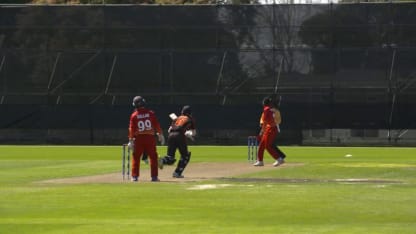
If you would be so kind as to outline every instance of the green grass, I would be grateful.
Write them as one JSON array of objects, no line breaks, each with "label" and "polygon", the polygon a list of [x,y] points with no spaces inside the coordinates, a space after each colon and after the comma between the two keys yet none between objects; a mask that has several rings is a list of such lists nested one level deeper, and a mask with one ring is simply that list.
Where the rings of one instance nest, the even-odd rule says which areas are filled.
[{"label": "green grass", "polygon": [[[281,147],[288,155],[288,166],[277,169],[263,171],[239,176],[240,180],[218,180],[195,182],[175,183],[63,184],[36,183],[40,180],[119,172],[121,165],[121,146],[96,147],[52,146],[0,146],[0,233],[174,233],[364,233],[416,233],[416,148],[310,147]],[[247,153],[245,146],[191,146],[192,163],[205,162],[245,162]],[[378,182],[336,182],[341,179],[370,179]],[[218,188],[205,190],[191,189],[196,186],[214,184]],[[265,158],[267,164],[273,163],[267,152]],[[158,152],[165,152],[167,148],[161,147]],[[353,157],[344,157],[349,153]]]}]

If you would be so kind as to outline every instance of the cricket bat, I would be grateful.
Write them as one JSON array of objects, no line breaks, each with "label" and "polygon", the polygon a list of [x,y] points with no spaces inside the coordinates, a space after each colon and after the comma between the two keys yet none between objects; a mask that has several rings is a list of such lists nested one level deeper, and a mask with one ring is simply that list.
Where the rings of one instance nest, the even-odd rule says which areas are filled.
[{"label": "cricket bat", "polygon": [[171,113],[170,115],[169,113],[169,116],[173,121],[177,119],[177,117],[175,113]]}]

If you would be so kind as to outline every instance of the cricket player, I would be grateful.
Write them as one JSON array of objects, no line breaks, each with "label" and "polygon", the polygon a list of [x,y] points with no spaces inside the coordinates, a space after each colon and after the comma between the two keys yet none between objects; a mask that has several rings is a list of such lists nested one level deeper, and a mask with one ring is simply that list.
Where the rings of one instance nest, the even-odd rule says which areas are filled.
[{"label": "cricket player", "polygon": [[188,137],[193,141],[196,133],[194,120],[192,116],[192,111],[190,106],[187,105],[182,108],[180,116],[176,117],[176,115],[172,113],[170,116],[172,120],[171,126],[168,131],[169,133],[167,142],[168,146],[167,151],[167,155],[164,157],[159,159],[159,168],[163,169],[163,164],[172,165],[176,162],[175,155],[176,150],[178,149],[181,157],[173,174],[173,178],[185,178],[182,174],[190,160],[191,154],[188,150],[186,138]]},{"label": "cricket player", "polygon": [[279,130],[277,122],[280,123],[281,120],[280,113],[277,108],[273,108],[273,101],[271,97],[266,97],[263,101],[263,111],[260,120],[261,129],[259,135],[260,140],[257,158],[257,162],[252,165],[257,166],[264,166],[263,160],[265,148],[276,161],[273,164],[273,166],[278,166],[284,163],[284,154],[279,153],[279,150],[275,147],[274,142],[276,137]]},{"label": "cricket player", "polygon": [[[278,101],[277,99],[273,99],[272,101],[272,105],[271,109],[273,113],[273,114],[277,129],[277,133],[278,135],[281,131],[280,130],[280,125],[282,121],[281,115],[279,109],[278,110],[279,105],[277,101]],[[283,158],[283,161],[286,157],[286,156],[279,148],[275,143],[274,146],[279,155]],[[262,118],[260,118],[260,126],[262,126],[263,122],[262,123]]]},{"label": "cricket player", "polygon": [[156,143],[155,134],[157,135],[160,142],[163,145],[165,141],[162,130],[154,111],[146,108],[146,102],[144,98],[140,96],[136,96],[133,100],[133,106],[135,107],[135,111],[130,115],[129,130],[129,140],[128,147],[133,150],[132,165],[131,171],[132,181],[138,181],[140,168],[140,159],[143,153],[147,154],[150,160],[151,177],[151,181],[159,181],[158,176],[158,155],[156,149]]}]

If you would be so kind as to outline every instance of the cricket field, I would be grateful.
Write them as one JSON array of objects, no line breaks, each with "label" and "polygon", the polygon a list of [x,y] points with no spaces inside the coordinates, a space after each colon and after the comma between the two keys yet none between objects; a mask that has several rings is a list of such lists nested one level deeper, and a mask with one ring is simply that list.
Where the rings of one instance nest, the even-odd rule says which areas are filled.
[{"label": "cricket field", "polygon": [[[142,164],[140,178],[138,184],[121,178],[122,154],[121,146],[18,146],[2,145],[0,151],[0,233],[43,233],[148,233],[213,233],[217,234],[292,233],[382,233],[416,233],[416,148],[372,147],[308,147],[288,146],[280,148],[287,154],[286,163],[278,167],[272,167],[273,159],[265,152],[265,167],[254,167],[247,159],[247,146],[190,146],[192,157],[182,179],[172,178],[173,166],[167,166],[159,172],[160,182],[150,182],[149,165]],[[159,146],[158,151],[162,157],[166,152],[166,146]]]}]

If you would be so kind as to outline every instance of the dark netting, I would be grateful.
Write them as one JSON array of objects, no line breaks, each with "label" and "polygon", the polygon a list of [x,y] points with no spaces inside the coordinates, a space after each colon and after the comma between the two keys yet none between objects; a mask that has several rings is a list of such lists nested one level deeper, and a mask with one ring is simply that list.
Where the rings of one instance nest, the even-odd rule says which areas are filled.
[{"label": "dark netting", "polygon": [[222,6],[218,6],[218,10],[217,15],[218,24],[228,26],[235,26],[235,25],[251,27],[253,26],[260,27],[270,27],[273,18],[272,13],[272,9],[270,6],[260,5],[224,5]]},{"label": "dark netting", "polygon": [[53,54],[49,53],[39,53],[38,51],[30,50],[15,50],[17,51],[4,52],[2,58],[3,64],[0,76],[2,79],[2,89],[7,92],[18,93],[22,95],[26,93],[35,93],[41,94],[47,90],[49,74],[50,74],[50,66],[53,61]]},{"label": "dark netting", "polygon": [[217,33],[217,29],[213,28],[212,29],[202,28],[178,28],[176,29],[172,29],[167,31],[168,37],[168,41],[165,45],[166,48],[174,48],[180,50],[195,50],[208,49],[216,48],[217,38],[218,38]]},{"label": "dark netting", "polygon": [[388,89],[388,76],[386,75],[389,71],[391,60],[391,51],[383,49],[341,49],[336,51],[337,55],[336,70],[336,74],[334,78],[334,83],[336,87],[365,88],[370,88],[375,90],[378,89]]},{"label": "dark netting", "polygon": [[[86,5],[80,6],[0,5],[0,132],[0,142],[31,142],[72,143],[120,143],[125,138],[132,97],[142,95],[146,97],[150,106],[158,112],[164,127],[169,124],[168,114],[179,110],[182,105],[189,104],[194,106],[201,141],[205,143],[243,144],[248,134],[255,134],[261,109],[261,101],[267,95],[282,97],[281,108],[283,119],[281,142],[303,144],[309,137],[317,140],[330,136],[330,143],[342,143],[342,139],[335,137],[337,129],[347,130],[350,137],[377,137],[382,142],[389,138],[389,143],[407,131],[416,128],[416,3],[363,4],[204,5]],[[25,135],[20,131],[29,129],[37,132]]]},{"label": "dark netting", "polygon": [[[162,61],[166,60],[163,54],[151,53],[120,52],[112,55],[110,58],[109,54],[107,60],[112,66],[108,66],[115,68],[112,70],[107,70],[106,80],[108,81],[109,92],[117,95],[141,93],[150,93],[154,92],[159,93],[164,90],[168,90],[170,83],[164,80],[168,78],[163,72]],[[108,79],[111,72],[111,80]],[[105,86],[101,86],[103,89]]]},{"label": "dark netting", "polygon": [[149,5],[145,7],[138,5],[131,5],[127,6],[119,5],[114,5],[110,7],[104,7],[105,16],[104,21],[106,28],[127,28],[143,26],[144,27],[152,27],[162,25],[163,8],[165,7],[154,5]]},{"label": "dark netting", "polygon": [[[87,28],[91,29],[98,28],[103,28],[106,21],[106,17],[104,9],[106,9],[101,6],[65,6],[60,6],[56,5],[51,7],[46,7],[51,17],[57,21],[53,21],[49,19],[44,19],[55,28]],[[42,15],[43,17],[46,15]]]},{"label": "dark netting", "polygon": [[56,68],[55,72],[50,79],[50,92],[54,94],[67,93],[96,93],[102,90],[106,83],[106,75],[109,71],[104,70],[105,66],[105,62],[107,62],[106,55],[98,51],[94,52],[76,53],[72,53],[68,52],[60,54],[59,61],[55,60]]},{"label": "dark netting", "polygon": [[414,48],[398,49],[394,48],[389,50],[390,51],[390,55],[392,58],[393,54],[396,58],[397,56],[397,61],[395,64],[397,72],[397,76],[394,78],[397,78],[402,83],[401,85],[407,88],[415,87],[414,82],[406,82],[411,80],[416,76],[416,72],[414,68],[416,59],[416,48]]},{"label": "dark netting", "polygon": [[305,24],[312,26],[319,26],[317,27],[327,26],[333,23],[330,18],[333,11],[333,5],[318,4],[314,5],[310,4],[304,5],[305,4],[293,5],[288,5],[285,4],[281,5],[272,6],[274,13],[273,17],[276,26],[284,27],[288,28],[301,26]]},{"label": "dark netting", "polygon": [[168,32],[168,30],[162,30],[159,28],[138,28],[134,27],[130,28],[118,27],[113,28],[108,28],[104,33],[105,43],[104,47],[118,49],[128,49],[157,50],[161,48],[166,46],[163,39]]},{"label": "dark netting", "polygon": [[175,28],[178,26],[183,27],[211,27],[216,25],[216,20],[217,10],[215,6],[208,7],[201,5],[176,5],[178,6],[161,7],[160,11],[161,19],[161,25],[167,26]]},{"label": "dark netting", "polygon": [[416,15],[414,14],[416,10],[416,8],[415,4],[409,3],[402,3],[404,4],[399,4],[395,5],[390,8],[392,17],[392,21],[396,24],[400,25],[404,24],[405,25],[414,25],[416,21]]}]

